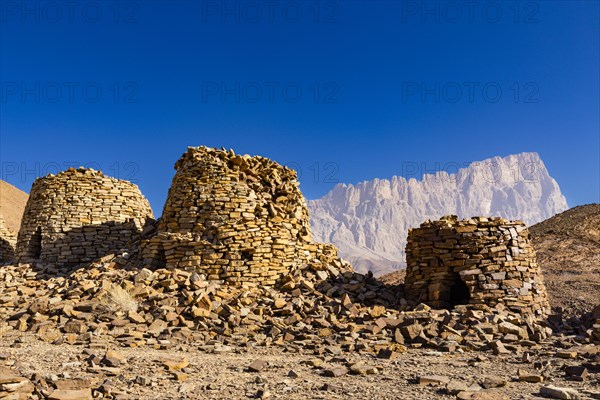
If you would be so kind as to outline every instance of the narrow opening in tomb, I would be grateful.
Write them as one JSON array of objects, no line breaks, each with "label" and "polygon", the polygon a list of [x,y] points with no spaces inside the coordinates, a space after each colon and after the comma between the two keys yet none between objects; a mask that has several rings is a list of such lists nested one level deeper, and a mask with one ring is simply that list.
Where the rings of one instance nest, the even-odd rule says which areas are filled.
[{"label": "narrow opening in tomb", "polygon": [[29,253],[33,259],[40,259],[41,255],[42,246],[41,245],[42,236],[41,233],[41,229],[42,228],[38,227],[33,235],[31,236],[29,244]]},{"label": "narrow opening in tomb", "polygon": [[251,261],[253,257],[252,254],[253,253],[249,250],[246,250],[241,252],[241,259],[245,261]]},{"label": "narrow opening in tomb", "polygon": [[153,263],[153,267],[158,268],[156,269],[162,268],[166,268],[166,257],[164,248],[161,246],[158,250],[154,258]]},{"label": "narrow opening in tomb", "polygon": [[458,274],[455,274],[454,282],[450,289],[449,298],[448,304],[452,307],[462,305],[469,304],[470,298],[470,292],[468,287]]}]

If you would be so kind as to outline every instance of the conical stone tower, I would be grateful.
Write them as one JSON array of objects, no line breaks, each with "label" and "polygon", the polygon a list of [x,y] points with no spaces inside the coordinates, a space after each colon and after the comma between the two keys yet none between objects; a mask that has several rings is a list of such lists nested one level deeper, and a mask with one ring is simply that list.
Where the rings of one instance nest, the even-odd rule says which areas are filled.
[{"label": "conical stone tower", "polygon": [[0,263],[9,262],[14,261],[15,255],[15,249],[17,238],[16,234],[9,230],[5,223],[4,219],[0,215]]},{"label": "conical stone tower", "polygon": [[407,297],[414,302],[423,302],[435,307],[450,307],[462,304],[478,304],[494,307],[502,306],[517,312],[543,315],[550,310],[542,274],[536,262],[535,253],[529,239],[529,233],[523,222],[494,217],[475,217],[461,221],[455,216],[448,216],[436,221],[428,221],[409,231],[406,249],[407,263],[405,286]]},{"label": "conical stone tower", "polygon": [[311,262],[322,262],[326,264],[337,257],[337,250],[331,245],[317,244],[312,242],[306,202],[300,190],[295,171],[266,158],[236,155],[233,151],[218,150],[205,147],[190,147],[175,165],[176,174],[173,180],[159,225],[157,235],[143,244],[144,263],[155,267],[178,268],[192,270],[203,275],[205,279],[231,284],[256,285],[274,285],[294,267]]},{"label": "conical stone tower", "polygon": [[137,186],[129,182],[105,176],[101,172],[83,168],[75,169],[71,168],[56,175],[51,174],[45,177],[37,179],[33,184],[23,217],[17,243],[17,256],[20,262],[33,262],[38,261],[56,264],[60,266],[71,266],[91,261],[103,256],[127,248],[132,241],[138,240],[147,219],[154,218],[148,202],[141,193]]}]

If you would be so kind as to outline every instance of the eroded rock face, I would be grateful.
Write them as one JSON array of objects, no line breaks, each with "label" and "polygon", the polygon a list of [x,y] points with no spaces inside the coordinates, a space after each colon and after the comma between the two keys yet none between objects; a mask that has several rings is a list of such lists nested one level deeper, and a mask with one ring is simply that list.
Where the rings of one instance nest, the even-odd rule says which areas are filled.
[{"label": "eroded rock face", "polygon": [[108,177],[97,171],[82,168],[76,169],[71,168],[61,173],[37,179],[33,184],[23,217],[17,243],[17,258],[21,261],[38,261],[54,263],[58,265],[70,266],[94,260],[127,247],[132,241],[137,239],[147,219],[154,218],[148,202],[141,193],[136,185],[126,181]]},{"label": "eroded rock face", "polygon": [[[445,215],[453,214],[465,219],[474,215],[494,215],[513,220],[518,219],[529,225],[541,221],[567,209],[567,203],[556,181],[551,177],[538,153],[521,153],[502,158],[496,157],[473,163],[451,175],[443,171],[425,175],[419,179],[396,176],[389,179],[375,179],[353,185],[339,184],[322,198],[308,202],[312,223],[312,230],[315,240],[334,243],[340,250],[340,256],[350,262],[358,272],[366,273],[369,269],[376,275],[383,275],[405,267],[405,249],[408,230],[428,219],[438,219]],[[425,166],[412,165],[420,173]],[[448,163],[443,169],[451,165],[451,170],[458,166],[454,163]]]},{"label": "eroded rock face", "polygon": [[549,309],[546,290],[541,273],[537,265],[533,248],[530,243],[528,230],[522,221],[510,221],[500,218],[475,217],[467,220],[460,220],[455,216],[449,216],[436,221],[427,221],[418,228],[410,230],[406,250],[407,257],[406,292],[409,299],[424,302],[435,307],[446,307],[458,304],[482,304],[492,307],[503,305],[514,311],[538,314],[545,314]]},{"label": "eroded rock face", "polygon": [[337,251],[333,246],[313,243],[310,229],[308,211],[305,200],[299,189],[296,172],[266,158],[237,155],[233,152],[202,147],[190,147],[175,166],[176,171],[159,225],[157,235],[143,244],[144,264],[162,268],[181,268],[202,274],[204,279],[232,284],[254,285],[274,285],[295,268],[308,263],[321,263],[324,268],[337,258]]}]

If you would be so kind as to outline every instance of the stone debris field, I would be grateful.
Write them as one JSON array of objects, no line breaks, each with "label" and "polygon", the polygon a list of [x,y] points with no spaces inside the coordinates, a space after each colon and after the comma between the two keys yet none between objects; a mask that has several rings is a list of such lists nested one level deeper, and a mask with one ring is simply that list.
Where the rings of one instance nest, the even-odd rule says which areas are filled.
[{"label": "stone debris field", "polygon": [[73,169],[38,179],[33,185],[18,236],[4,227],[1,218],[2,252],[0,271],[0,399],[235,399],[239,398],[320,399],[600,399],[600,306],[569,318],[553,311],[525,224],[496,217],[474,217],[463,221],[453,216],[425,222],[408,233],[406,278],[404,284],[386,285],[369,274],[357,274],[332,245],[313,242],[307,207],[294,171],[265,158],[236,155],[231,149],[190,148],[175,165],[176,171],[161,218],[154,220],[151,208],[136,186],[87,169]]}]

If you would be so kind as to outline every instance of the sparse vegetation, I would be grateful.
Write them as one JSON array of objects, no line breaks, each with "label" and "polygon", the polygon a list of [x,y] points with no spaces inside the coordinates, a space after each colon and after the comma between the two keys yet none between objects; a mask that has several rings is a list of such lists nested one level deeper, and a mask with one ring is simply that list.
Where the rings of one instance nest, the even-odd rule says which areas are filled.
[{"label": "sparse vegetation", "polygon": [[108,308],[113,311],[121,311],[126,312],[133,311],[137,311],[138,307],[138,303],[128,291],[120,286],[121,285],[113,284],[102,299],[102,304]]}]

